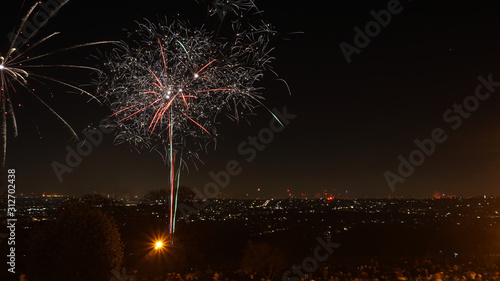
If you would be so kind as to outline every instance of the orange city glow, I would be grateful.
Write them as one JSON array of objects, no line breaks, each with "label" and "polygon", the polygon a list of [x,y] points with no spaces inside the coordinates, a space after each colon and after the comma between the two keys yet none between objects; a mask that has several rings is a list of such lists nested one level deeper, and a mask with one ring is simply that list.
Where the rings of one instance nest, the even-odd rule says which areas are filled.
[{"label": "orange city glow", "polygon": [[155,249],[157,250],[162,248],[163,246],[163,242],[161,241],[157,241],[155,244]]}]

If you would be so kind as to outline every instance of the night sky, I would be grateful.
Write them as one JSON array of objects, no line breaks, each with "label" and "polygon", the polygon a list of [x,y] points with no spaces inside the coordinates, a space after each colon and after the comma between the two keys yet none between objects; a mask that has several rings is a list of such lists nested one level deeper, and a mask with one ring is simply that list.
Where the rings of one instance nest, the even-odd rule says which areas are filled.
[{"label": "night sky", "polygon": [[[282,131],[277,133],[253,161],[247,161],[249,154],[238,153],[238,146],[268,126],[272,116],[264,109],[257,110],[258,115],[239,125],[225,118],[220,119],[220,138],[217,149],[199,153],[205,164],[183,172],[181,184],[202,189],[211,179],[208,173],[224,170],[228,161],[237,161],[242,169],[241,174],[231,177],[229,186],[221,190],[225,196],[240,198],[268,197],[285,198],[288,188],[293,195],[307,194],[310,198],[320,191],[349,198],[372,197],[431,197],[437,194],[470,196],[499,195],[500,145],[500,87],[495,91],[495,82],[480,87],[481,100],[473,96],[480,82],[478,77],[500,82],[500,28],[499,9],[489,1],[402,1],[349,1],[317,2],[272,0],[255,2],[277,31],[274,69],[289,85],[291,92],[270,73],[262,82],[267,106],[296,115]],[[76,148],[77,143],[70,140],[70,135],[45,108],[21,90],[15,97],[16,110],[20,131],[19,138],[8,137],[7,168],[17,168],[17,193],[40,192],[74,194],[93,192],[141,194],[150,190],[168,187],[168,170],[159,155],[145,151],[140,154],[125,147],[115,147],[110,134],[70,173],[63,174],[61,183],[50,165],[55,161],[65,164],[66,146]],[[60,36],[43,48],[54,49],[92,41],[127,39],[123,28],[133,29],[135,20],[147,18],[153,21],[163,16],[186,18],[194,25],[204,22],[205,8],[187,1],[150,1],[110,0],[72,0],[39,32],[40,37],[60,30]],[[43,98],[79,132],[90,123],[106,116],[106,110],[60,86],[33,84]],[[370,11],[388,10],[388,6],[395,12],[379,32],[372,30],[373,38],[351,55],[349,64],[339,45],[343,42],[355,47],[356,26],[362,30],[374,19]],[[384,176],[385,171],[398,175],[399,155],[408,160],[411,153],[419,164],[404,181],[395,183],[393,193]],[[57,55],[53,61],[94,66],[99,62],[89,57],[97,53],[96,48],[86,48]],[[20,1],[9,0],[0,10],[3,35],[19,21]],[[81,84],[89,83],[93,77],[88,71],[67,71],[53,75]],[[438,142],[426,158],[418,158],[416,140],[432,139],[433,135]],[[1,38],[2,53],[7,43],[7,36]],[[109,46],[100,46],[101,51],[109,50]]]}]

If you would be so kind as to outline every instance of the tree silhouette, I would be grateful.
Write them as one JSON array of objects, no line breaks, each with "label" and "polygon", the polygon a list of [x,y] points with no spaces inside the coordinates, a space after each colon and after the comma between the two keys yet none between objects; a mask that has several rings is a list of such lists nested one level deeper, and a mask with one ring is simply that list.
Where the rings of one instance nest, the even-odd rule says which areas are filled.
[{"label": "tree silhouette", "polygon": [[[168,190],[164,189],[160,189],[158,190],[153,190],[148,192],[144,197],[144,203],[154,205],[168,205],[169,203],[170,193]],[[190,199],[194,198],[195,194],[191,189],[191,188],[184,186],[180,186],[177,195],[179,200],[183,200]]]},{"label": "tree silhouette", "polygon": [[249,242],[244,252],[244,255],[242,261],[242,268],[260,273],[264,276],[269,280],[273,280],[276,274],[281,270],[285,268],[287,264],[284,253],[281,249],[271,247],[268,243],[262,242],[257,243],[249,241]]},{"label": "tree silhouette", "polygon": [[81,196],[81,201],[86,203],[93,207],[109,207],[116,203],[117,202],[113,199],[108,198],[101,194],[95,193],[89,193],[91,194],[86,194]]},{"label": "tree silhouette", "polygon": [[158,190],[153,190],[148,192],[144,197],[144,202],[147,204],[157,205],[159,204],[163,205],[168,204],[169,200],[169,192],[165,189],[160,189]]},{"label": "tree silhouette", "polygon": [[98,281],[106,281],[110,279],[112,269],[119,269],[122,263],[123,247],[118,229],[113,218],[96,209],[91,208],[87,203],[73,203],[64,208],[55,221],[49,222],[31,233],[27,242],[27,276],[29,280],[38,281],[55,281],[64,280],[85,281],[89,280]]}]

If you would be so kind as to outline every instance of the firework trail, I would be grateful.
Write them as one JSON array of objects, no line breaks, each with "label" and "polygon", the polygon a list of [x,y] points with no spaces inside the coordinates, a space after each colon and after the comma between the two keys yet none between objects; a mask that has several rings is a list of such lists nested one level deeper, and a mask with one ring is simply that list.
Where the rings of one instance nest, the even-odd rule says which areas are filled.
[{"label": "firework trail", "polygon": [[[220,25],[215,34],[205,28],[192,28],[179,20],[169,23],[165,20],[156,25],[148,21],[138,24],[137,28],[128,35],[135,40],[133,44],[120,43],[111,53],[107,54],[100,78],[96,81],[99,95],[104,103],[108,105],[117,124],[115,140],[115,144],[127,144],[138,150],[145,149],[159,152],[169,167],[170,203],[170,233],[175,232],[175,221],[179,183],[181,168],[186,166],[186,159],[198,159],[198,151],[205,150],[210,143],[215,144],[217,138],[216,121],[218,116],[224,114],[237,121],[247,114],[252,114],[255,106],[263,106],[262,101],[261,88],[256,86],[273,60],[268,44],[273,33],[268,24],[263,23],[247,25],[231,21],[233,36],[222,38],[217,36],[220,30]],[[223,1],[230,6],[222,6],[221,1],[214,1],[216,5],[211,8],[211,15],[224,15],[229,11],[237,11],[248,12],[253,6],[245,6],[252,1]]]},{"label": "firework trail", "polygon": [[[22,33],[29,20],[30,16],[35,15],[42,10],[42,3],[38,2],[32,6],[21,20],[20,24],[15,28],[10,37],[10,43],[5,52],[0,51],[0,103],[1,113],[0,122],[1,130],[2,156],[0,170],[4,170],[7,147],[7,123],[9,119],[14,137],[18,135],[18,128],[12,102],[13,95],[18,95],[21,90],[29,93],[51,113],[55,116],[58,121],[64,124],[74,138],[78,139],[76,134],[69,124],[35,93],[33,88],[30,84],[31,79],[39,83],[44,80],[55,83],[76,91],[93,99],[99,102],[92,94],[80,88],[69,83],[43,74],[43,70],[51,68],[74,68],[92,70],[94,71],[98,69],[77,65],[55,64],[43,64],[37,63],[42,59],[58,53],[83,47],[114,42],[109,41],[95,42],[82,44],[56,50],[40,54],[35,53],[38,46],[46,43],[60,33],[56,32],[37,40],[33,40],[36,34],[43,25],[65,5],[69,0],[60,1],[60,5],[46,18],[44,23],[40,25],[24,37]],[[31,23],[30,27],[35,26]]]}]

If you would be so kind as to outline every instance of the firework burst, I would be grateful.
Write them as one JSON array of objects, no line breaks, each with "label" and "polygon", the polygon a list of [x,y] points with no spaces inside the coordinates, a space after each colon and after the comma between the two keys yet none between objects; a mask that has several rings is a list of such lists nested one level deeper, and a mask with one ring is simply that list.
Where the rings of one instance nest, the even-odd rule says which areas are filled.
[{"label": "firework burst", "polygon": [[134,147],[154,149],[164,151],[163,146],[170,147],[170,141],[183,147],[190,147],[185,141],[192,140],[199,144],[197,148],[203,148],[207,141],[214,140],[217,135],[213,120],[222,112],[230,112],[230,117],[237,120],[243,112],[252,111],[254,104],[262,98],[255,83],[262,78],[264,69],[272,59],[269,54],[263,37],[245,45],[246,38],[237,38],[233,44],[217,42],[209,32],[200,29],[192,30],[178,22],[168,25],[156,25],[149,23],[139,24],[133,35],[140,35],[140,43],[133,48],[123,43],[109,55],[104,67],[103,75],[98,83],[100,94],[113,111],[112,116],[118,121],[119,129],[116,138],[117,143],[128,143]]},{"label": "firework burst", "polygon": [[130,37],[135,39],[135,44],[129,45],[122,42],[115,50],[108,55],[97,84],[102,101],[108,104],[117,123],[115,142],[119,144],[125,143],[137,149],[146,149],[158,151],[170,168],[170,233],[175,231],[175,214],[181,167],[185,165],[184,158],[198,158],[197,151],[206,149],[207,144],[215,143],[217,138],[216,121],[219,115],[224,114],[235,120],[239,120],[243,115],[252,113],[255,107],[262,104],[261,88],[256,86],[273,60],[268,47],[269,38],[272,33],[268,25],[262,24],[257,28],[253,27],[248,30],[236,29],[231,39],[219,39],[213,33],[202,28],[194,29],[179,21],[169,24],[165,21],[159,24],[148,22],[138,24],[137,29],[130,33]]},{"label": "firework burst", "polygon": [[[20,24],[15,28],[10,37],[10,44],[5,52],[0,52],[0,107],[2,112],[0,121],[1,125],[2,158],[1,163],[2,170],[5,164],[7,144],[7,123],[10,118],[14,138],[18,133],[17,123],[12,103],[12,97],[17,94],[22,90],[29,93],[63,124],[74,138],[78,140],[78,137],[70,125],[47,104],[44,100],[34,93],[33,86],[29,85],[31,80],[41,84],[43,80],[52,82],[86,95],[90,98],[100,102],[92,94],[84,90],[79,87],[55,78],[43,74],[43,70],[51,68],[74,68],[91,70],[95,71],[95,68],[77,65],[55,64],[39,64],[40,59],[46,58],[58,53],[83,47],[114,42],[109,41],[95,42],[82,44],[56,50],[40,54],[36,54],[37,47],[49,41],[60,33],[55,32],[38,40],[33,40],[36,34],[43,24],[28,34],[24,37],[22,33],[30,17],[39,13],[42,9],[42,2],[38,2],[32,6],[21,20]],[[70,0],[60,1],[60,4],[53,13],[49,15],[45,22],[48,20],[61,8]]]}]

